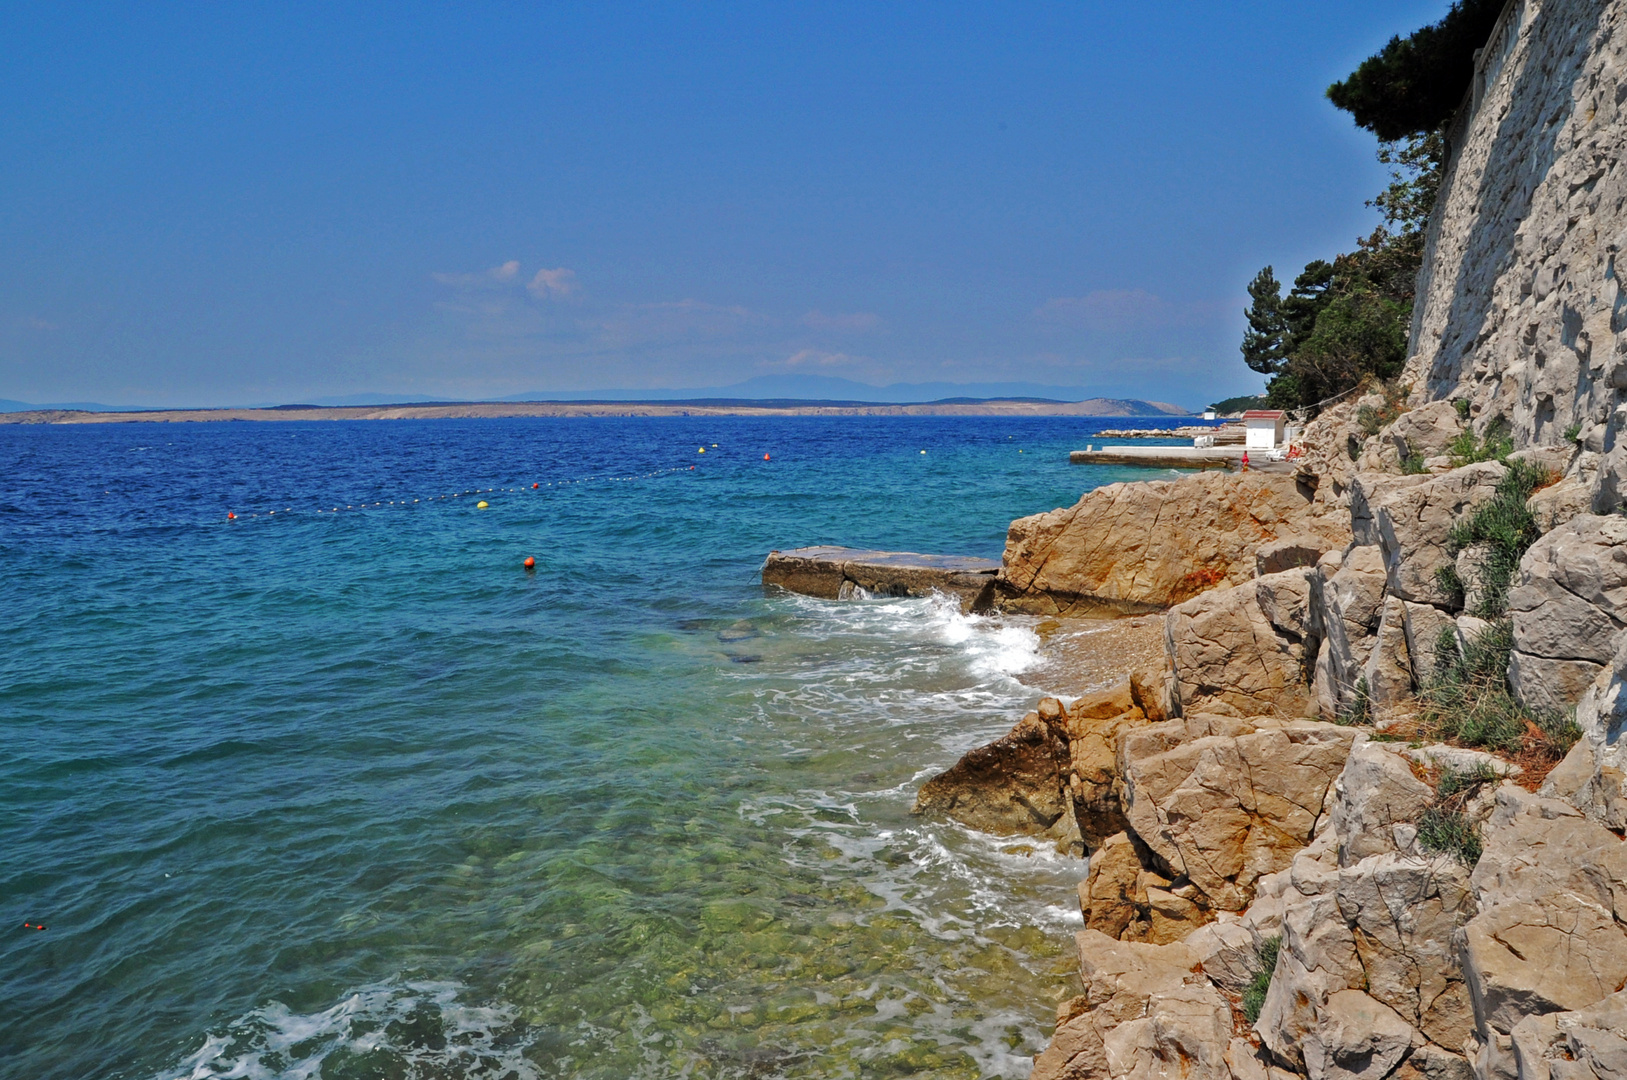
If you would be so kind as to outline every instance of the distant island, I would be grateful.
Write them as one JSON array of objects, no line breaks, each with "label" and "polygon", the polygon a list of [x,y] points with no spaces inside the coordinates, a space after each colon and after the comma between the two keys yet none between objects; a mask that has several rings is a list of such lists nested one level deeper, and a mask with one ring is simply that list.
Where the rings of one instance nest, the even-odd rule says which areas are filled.
[{"label": "distant island", "polygon": [[1174,404],[1137,399],[1093,398],[1074,402],[1015,396],[1011,398],[949,398],[917,403],[888,403],[830,400],[701,398],[686,400],[636,401],[589,401],[445,402],[350,406],[295,404],[250,408],[235,408],[108,411],[50,408],[0,413],[0,424],[93,424],[143,422],[301,421],[548,417],[772,416],[949,416],[960,415],[1116,417],[1188,417],[1192,412]]}]

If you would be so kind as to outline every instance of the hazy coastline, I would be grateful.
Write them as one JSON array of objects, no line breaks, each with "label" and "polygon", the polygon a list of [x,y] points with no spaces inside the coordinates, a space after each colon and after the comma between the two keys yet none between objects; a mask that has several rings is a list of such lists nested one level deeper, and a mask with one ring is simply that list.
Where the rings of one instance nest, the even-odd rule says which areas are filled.
[{"label": "hazy coastline", "polygon": [[[218,408],[99,412],[83,410],[47,409],[0,413],[0,424],[77,424],[254,421],[413,420],[528,417],[839,416],[1067,416],[1189,419],[1191,414],[1164,403],[1096,398],[1077,402],[1007,399],[891,404],[858,402],[732,401],[620,402],[534,402],[388,405],[376,406],[284,406],[257,408]],[[1125,406],[1150,405],[1151,412],[1126,412]]]}]

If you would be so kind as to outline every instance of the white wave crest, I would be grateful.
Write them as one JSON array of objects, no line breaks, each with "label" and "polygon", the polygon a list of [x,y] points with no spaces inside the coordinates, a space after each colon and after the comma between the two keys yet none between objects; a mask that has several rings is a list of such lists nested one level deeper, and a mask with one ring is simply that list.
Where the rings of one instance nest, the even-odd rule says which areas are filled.
[{"label": "white wave crest", "polygon": [[312,1080],[323,1075],[324,1064],[334,1059],[359,1058],[405,1080],[443,1078],[539,1080],[539,1073],[517,1046],[517,1017],[506,1008],[468,1005],[457,1000],[465,988],[454,982],[388,982],[357,989],[327,1010],[298,1014],[280,1002],[271,1002],[207,1037],[202,1047],[174,1069],[162,1072],[156,1080]]}]

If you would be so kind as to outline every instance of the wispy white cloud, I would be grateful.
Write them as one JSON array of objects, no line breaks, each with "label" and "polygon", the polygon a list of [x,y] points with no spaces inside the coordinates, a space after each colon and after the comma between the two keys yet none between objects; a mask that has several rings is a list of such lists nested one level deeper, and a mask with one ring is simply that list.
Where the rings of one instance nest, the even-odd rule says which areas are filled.
[{"label": "wispy white cloud", "polygon": [[577,292],[579,288],[574,270],[562,267],[554,269],[539,269],[527,285],[527,290],[538,299],[556,299],[569,296]]},{"label": "wispy white cloud", "polygon": [[510,260],[480,273],[451,274],[447,273],[432,273],[431,278],[440,284],[464,290],[501,287],[513,281],[518,274],[520,267],[519,260]]},{"label": "wispy white cloud", "polygon": [[848,332],[866,332],[878,328],[883,321],[879,315],[867,312],[851,313],[836,313],[828,314],[816,309],[809,312],[802,317],[801,321],[804,325],[815,329]]}]

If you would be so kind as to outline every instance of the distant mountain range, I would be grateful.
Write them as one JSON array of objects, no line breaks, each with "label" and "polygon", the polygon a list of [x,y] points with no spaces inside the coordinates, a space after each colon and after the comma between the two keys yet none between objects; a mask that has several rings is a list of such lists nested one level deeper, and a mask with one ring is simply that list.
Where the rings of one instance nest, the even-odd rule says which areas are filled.
[{"label": "distant mountain range", "polygon": [[[878,387],[838,377],[794,374],[760,376],[725,386],[679,389],[613,389],[578,391],[540,391],[480,400],[506,403],[532,401],[577,402],[651,402],[742,401],[876,403],[974,402],[995,399],[1090,403],[1089,414],[1107,416],[1190,416],[1190,409],[1168,403],[1135,399],[1093,397],[1086,388],[1019,382],[981,383],[899,383]],[[304,398],[298,404],[333,407],[452,403],[455,399],[399,394],[362,393],[347,395]],[[61,408],[97,412],[120,411],[156,411],[155,407],[113,406],[90,402],[33,404],[0,398],[0,413]],[[267,408],[280,404],[263,402],[235,407]]]}]

